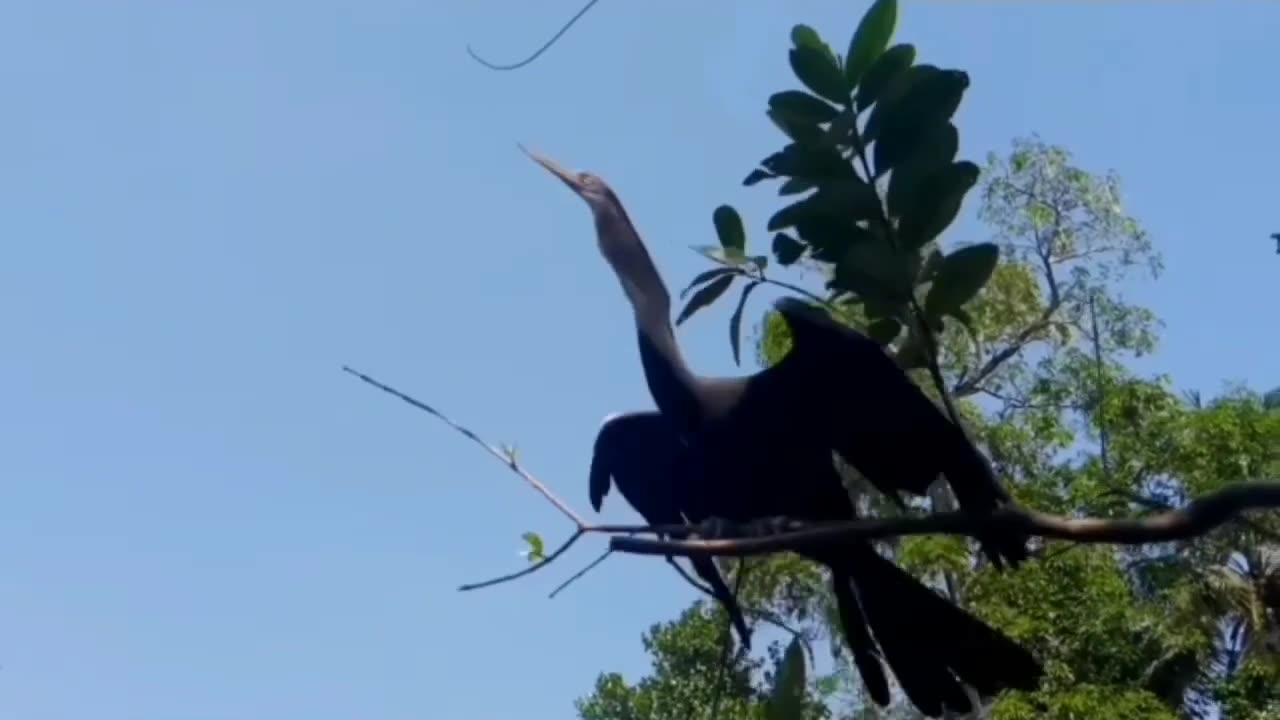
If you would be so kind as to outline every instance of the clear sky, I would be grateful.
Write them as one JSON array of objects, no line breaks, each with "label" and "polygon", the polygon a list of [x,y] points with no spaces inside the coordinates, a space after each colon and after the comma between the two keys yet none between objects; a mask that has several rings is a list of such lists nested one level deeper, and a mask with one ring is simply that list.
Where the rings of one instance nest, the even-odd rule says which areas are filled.
[{"label": "clear sky", "polygon": [[[625,201],[673,286],[704,266],[685,246],[713,241],[709,211],[721,201],[740,206],[760,247],[774,194],[738,182],[781,138],[762,113],[767,94],[792,85],[785,53],[791,24],[809,22],[843,50],[863,2],[604,2],[540,62],[512,74],[486,72],[463,54],[468,40],[496,60],[517,59],[551,33],[580,0],[309,0],[194,2],[11,0],[0,5],[0,329],[0,718],[19,720],[563,719],[600,670],[644,671],[641,630],[674,614],[693,597],[659,560],[616,558],[552,602],[544,595],[601,547],[597,540],[529,581],[464,595],[455,586],[520,567],[519,534],[532,528],[554,541],[571,528],[511,474],[444,426],[339,372],[346,362],[438,404],[495,441],[518,443],[527,466],[584,509],[589,445],[606,412],[648,407],[623,297],[595,249],[585,206],[515,150],[520,141],[609,179]],[[1267,233],[1280,230],[1275,33],[1280,4],[1224,1],[1116,3],[905,3],[898,39],[916,43],[925,61],[969,70],[973,83],[959,116],[963,155],[976,160],[1031,131],[1070,148],[1084,167],[1121,173],[1129,205],[1167,256],[1165,278],[1132,289],[1168,321],[1161,352],[1148,366],[1210,393],[1230,379],[1277,385],[1277,334],[1270,322],[1280,264]],[[723,308],[694,319],[680,333],[693,363],[708,373],[732,373]],[[952,240],[983,239],[970,222]],[[607,519],[631,520],[614,497]]]}]

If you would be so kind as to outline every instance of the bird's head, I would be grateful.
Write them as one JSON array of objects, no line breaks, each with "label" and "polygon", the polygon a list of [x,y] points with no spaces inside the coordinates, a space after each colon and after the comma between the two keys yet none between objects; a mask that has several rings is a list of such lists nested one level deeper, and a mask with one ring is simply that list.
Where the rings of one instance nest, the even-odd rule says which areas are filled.
[{"label": "bird's head", "polygon": [[621,209],[621,204],[609,186],[598,176],[585,172],[573,172],[545,157],[521,146],[520,149],[541,166],[559,179],[587,203],[596,218],[617,216]]},{"label": "bird's head", "polygon": [[647,322],[659,327],[669,324],[669,297],[655,266],[626,211],[610,187],[598,176],[584,172],[573,172],[548,159],[521,146],[521,150],[542,167],[559,179],[585,201],[592,212],[595,223],[599,250],[618,275],[625,291],[638,312],[643,314]]}]

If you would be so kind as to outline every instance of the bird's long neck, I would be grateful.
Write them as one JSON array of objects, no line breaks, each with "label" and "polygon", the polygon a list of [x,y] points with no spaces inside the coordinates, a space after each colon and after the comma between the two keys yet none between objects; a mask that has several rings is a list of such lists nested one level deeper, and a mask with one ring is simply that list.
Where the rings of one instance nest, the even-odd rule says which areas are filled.
[{"label": "bird's long neck", "polygon": [[623,213],[612,217],[598,217],[597,221],[602,251],[617,275],[634,311],[637,328],[642,365],[650,392],[660,411],[683,430],[692,430],[702,421],[703,415],[698,393],[698,380],[689,369],[678,346],[670,320],[671,302],[670,295],[652,259],[635,229]]}]

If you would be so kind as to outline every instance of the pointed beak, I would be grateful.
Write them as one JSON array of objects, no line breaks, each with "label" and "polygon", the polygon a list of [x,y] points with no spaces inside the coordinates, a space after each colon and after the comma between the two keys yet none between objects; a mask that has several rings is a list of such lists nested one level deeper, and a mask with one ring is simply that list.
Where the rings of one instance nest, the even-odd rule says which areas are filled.
[{"label": "pointed beak", "polygon": [[576,193],[581,194],[583,188],[576,178],[575,174],[562,167],[553,161],[547,158],[529,150],[522,145],[518,145],[519,149],[527,155],[534,161],[558,178]]}]

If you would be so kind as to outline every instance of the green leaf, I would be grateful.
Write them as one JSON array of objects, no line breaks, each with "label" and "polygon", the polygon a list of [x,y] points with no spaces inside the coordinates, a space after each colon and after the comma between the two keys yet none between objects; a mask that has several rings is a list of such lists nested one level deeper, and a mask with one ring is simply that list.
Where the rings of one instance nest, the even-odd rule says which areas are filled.
[{"label": "green leaf", "polygon": [[784,196],[794,195],[803,193],[814,188],[813,182],[805,178],[791,177],[782,183],[778,189],[778,195]]},{"label": "green leaf", "polygon": [[775,174],[791,177],[800,177],[813,180],[823,180],[831,178],[856,177],[850,164],[835,147],[792,142],[763,161],[764,167]]},{"label": "green leaf", "polygon": [[[868,121],[868,137],[874,126],[879,128],[874,149],[874,163],[877,176],[883,175],[906,159],[935,127],[948,122],[957,110],[969,83],[968,75],[962,71],[950,70],[916,71],[918,77],[906,83],[902,94],[879,102]],[[923,65],[916,68],[928,68],[932,66]]]},{"label": "green leaf", "polygon": [[537,563],[546,560],[544,540],[538,534],[533,532],[526,532],[521,537],[527,543],[526,557],[530,563]]},{"label": "green leaf", "polygon": [[961,248],[945,256],[926,298],[925,305],[926,315],[931,318],[938,318],[948,314],[953,315],[978,293],[989,280],[997,265],[999,258],[999,249],[994,243],[981,243]]},{"label": "green leaf", "polygon": [[880,212],[879,198],[871,186],[856,178],[834,182],[818,189],[817,193],[783,207],[768,220],[767,229],[773,233],[809,221],[823,221],[829,219],[845,222],[850,229],[854,221],[867,219],[878,216]]},{"label": "green leaf", "polygon": [[867,327],[867,336],[874,340],[881,345],[887,345],[895,339],[902,329],[902,325],[900,321],[891,317],[885,317],[876,320]]},{"label": "green leaf", "polygon": [[938,67],[928,64],[910,66],[892,78],[881,93],[869,114],[862,133],[863,142],[870,143],[875,141],[884,127],[890,123],[886,116],[892,114],[896,117],[901,117],[902,113],[895,113],[894,108],[916,85],[937,74],[942,72]]},{"label": "green leaf", "polygon": [[828,287],[845,289],[861,297],[888,303],[895,303],[907,297],[911,287],[911,269],[907,256],[897,252],[885,241],[877,239],[865,242],[851,244],[836,265],[834,276]]},{"label": "green leaf", "polygon": [[810,248],[810,256],[819,262],[836,263],[842,258],[848,247],[855,243],[876,241],[876,236],[868,229],[852,225],[837,218],[809,218],[797,223],[795,227],[797,234]]},{"label": "green leaf", "polygon": [[739,357],[740,331],[742,317],[745,305],[749,295],[760,283],[758,280],[747,284],[743,289],[738,304],[731,317],[729,330],[731,347],[735,365],[740,365]]},{"label": "green leaf", "polygon": [[[921,183],[941,168],[952,163],[958,150],[958,131],[952,123],[948,123],[932,126],[923,133],[907,159],[892,170],[887,193],[887,205],[890,217],[899,218],[909,208]],[[880,167],[880,160],[876,160],[876,166]]]},{"label": "green leaf", "polygon": [[849,101],[849,94],[843,72],[834,58],[810,45],[802,45],[789,51],[790,64],[797,78],[816,95],[841,105],[847,105]]},{"label": "green leaf", "polygon": [[850,108],[846,108],[831,121],[820,140],[821,144],[836,147],[857,147],[859,142],[857,131],[857,114]]},{"label": "green leaf", "polygon": [[834,64],[839,64],[839,59],[831,48],[812,27],[801,24],[793,26],[790,36],[795,48],[807,47],[817,51],[826,57]]},{"label": "green leaf", "polygon": [[732,283],[734,278],[731,274],[716,279],[699,289],[691,298],[678,315],[676,325],[680,325],[697,311],[709,305],[727,290]]},{"label": "green leaf", "polygon": [[722,204],[713,211],[713,222],[721,247],[728,249],[744,250],[746,242],[745,229],[739,213],[731,206]]},{"label": "green leaf", "polygon": [[679,293],[679,297],[682,301],[694,287],[698,286],[724,275],[737,273],[740,271],[735,267],[718,267],[700,273],[693,278],[687,287]]},{"label": "green leaf", "polygon": [[785,233],[778,233],[773,237],[772,249],[777,262],[784,267],[793,265],[801,256],[806,248],[803,244]]},{"label": "green leaf", "polygon": [[801,119],[770,108],[766,113],[767,117],[792,141],[811,145],[819,142],[823,135],[822,129],[815,124],[809,123]]},{"label": "green leaf", "polygon": [[728,267],[737,268],[748,264],[750,260],[741,249],[733,248],[724,248],[706,245],[692,246],[692,250],[717,263]]},{"label": "green leaf", "polygon": [[749,173],[743,182],[743,186],[752,186],[764,180],[776,177],[774,174],[761,168],[757,168]]},{"label": "green leaf", "polygon": [[840,111],[828,103],[808,93],[797,90],[788,90],[773,94],[768,101],[769,108],[812,125],[816,125],[834,120]]},{"label": "green leaf", "polygon": [[790,37],[795,47],[808,46],[816,48],[820,48],[825,44],[816,30],[809,26],[801,24],[797,24],[791,29]]},{"label": "green leaf", "polygon": [[957,217],[966,194],[976,183],[980,174],[978,166],[968,161],[960,161],[941,168],[922,182],[901,217],[898,230],[900,245],[906,250],[914,250],[922,247],[939,236]]},{"label": "green leaf", "polygon": [[905,43],[896,45],[884,51],[864,74],[858,87],[856,99],[856,108],[860,112],[871,106],[880,96],[891,81],[911,66],[917,56],[914,46]]},{"label": "green leaf", "polygon": [[852,38],[846,55],[845,76],[849,88],[854,88],[873,64],[885,51],[896,27],[898,9],[896,0],[876,0],[862,18]]},{"label": "green leaf", "polygon": [[766,720],[801,720],[806,688],[806,671],[803,647],[799,637],[795,637],[789,644],[774,673],[774,687],[766,702],[765,713]]}]

